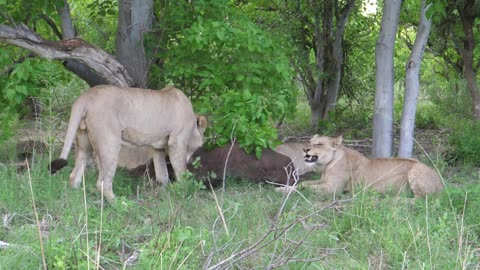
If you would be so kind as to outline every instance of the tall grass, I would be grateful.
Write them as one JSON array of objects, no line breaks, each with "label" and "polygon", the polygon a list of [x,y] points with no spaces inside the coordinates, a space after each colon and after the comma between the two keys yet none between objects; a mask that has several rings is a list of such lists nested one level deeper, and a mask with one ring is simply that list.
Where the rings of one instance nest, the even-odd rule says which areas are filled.
[{"label": "tall grass", "polygon": [[[52,176],[46,170],[56,148],[56,127],[61,123],[63,110],[57,111],[50,109],[49,120],[42,123],[51,152],[34,156],[29,173],[8,165],[13,159],[13,145],[1,145],[0,161],[8,166],[0,167],[0,215],[3,221],[0,227],[0,241],[10,244],[0,250],[0,269],[43,269],[43,257],[49,269],[299,269],[475,269],[480,267],[480,214],[480,190],[478,173],[467,177],[454,175],[447,179],[448,187],[440,194],[418,199],[377,193],[367,190],[354,195],[348,194],[333,198],[327,195],[320,195],[305,189],[287,196],[274,190],[272,186],[228,178],[225,190],[209,191],[191,179],[175,183],[161,190],[147,179],[135,178],[118,169],[113,186],[118,199],[113,203],[104,205],[101,193],[95,189],[96,173],[93,169],[86,172],[82,189],[74,190],[68,187],[67,181],[72,165]],[[287,124],[286,136],[296,135],[309,126],[308,117],[294,125]],[[346,111],[342,113],[356,125],[364,126],[370,115]],[[67,98],[53,95],[44,104],[57,104],[53,100]],[[306,116],[307,110],[304,105],[300,113]],[[331,128],[345,129],[340,124]]]},{"label": "tall grass", "polygon": [[[39,229],[32,206],[29,184],[31,182],[38,217],[47,225],[48,235],[43,237],[45,258],[49,269],[226,269],[234,268],[333,269],[468,269],[480,267],[478,238],[480,219],[478,215],[480,200],[480,189],[475,185],[452,187],[440,194],[421,199],[384,195],[366,191],[353,196],[344,194],[335,201],[328,196],[301,190],[303,197],[293,192],[285,201],[285,195],[274,191],[272,187],[228,179],[222,201],[216,201],[213,191],[179,187],[190,183],[176,183],[163,190],[153,187],[147,181],[132,178],[120,170],[115,177],[114,186],[118,198],[114,204],[101,206],[101,195],[95,188],[96,174],[93,170],[86,173],[84,190],[72,190],[67,186],[68,168],[53,176],[47,175],[48,158],[37,157],[30,174],[17,172],[14,168],[0,169],[0,215],[6,220],[0,230],[0,240],[9,243],[9,247],[0,250],[0,269],[42,269],[42,255],[39,245]],[[219,206],[224,216],[224,223],[219,214]]]}]

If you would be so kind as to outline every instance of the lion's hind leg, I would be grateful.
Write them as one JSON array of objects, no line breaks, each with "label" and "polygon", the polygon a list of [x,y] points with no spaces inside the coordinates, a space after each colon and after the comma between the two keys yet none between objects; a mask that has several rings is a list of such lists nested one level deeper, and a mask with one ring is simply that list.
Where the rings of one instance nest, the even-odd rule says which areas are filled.
[{"label": "lion's hind leg", "polygon": [[172,144],[171,145],[169,141],[168,155],[173,168],[175,173],[176,179],[180,179],[182,175],[187,169],[187,159],[186,161],[187,155],[187,145],[185,144],[177,143],[179,142]]},{"label": "lion's hind leg", "polygon": [[415,197],[421,197],[433,193],[440,192],[444,187],[443,183],[438,174],[432,169],[426,165],[421,163],[417,163],[411,167],[408,173],[408,182],[413,193]]},{"label": "lion's hind leg", "polygon": [[104,197],[110,202],[114,201],[115,197],[113,192],[112,185],[113,179],[116,171],[119,153],[121,145],[120,139],[114,139],[120,136],[109,135],[105,135],[101,137],[108,139],[107,141],[104,140],[100,141],[93,139],[94,143],[93,143],[95,154],[96,152],[99,173],[98,178],[96,185],[97,189],[101,192],[103,192]]},{"label": "lion's hind leg", "polygon": [[155,149],[153,155],[153,159],[156,178],[157,183],[161,184],[162,186],[166,186],[168,183],[169,179],[167,166],[166,161],[166,153],[164,149]]},{"label": "lion's hind leg", "polygon": [[92,147],[86,131],[85,127],[77,131],[76,138],[75,164],[69,178],[69,182],[71,187],[75,188],[79,187],[83,177],[85,168],[87,165],[91,156],[92,151]]}]

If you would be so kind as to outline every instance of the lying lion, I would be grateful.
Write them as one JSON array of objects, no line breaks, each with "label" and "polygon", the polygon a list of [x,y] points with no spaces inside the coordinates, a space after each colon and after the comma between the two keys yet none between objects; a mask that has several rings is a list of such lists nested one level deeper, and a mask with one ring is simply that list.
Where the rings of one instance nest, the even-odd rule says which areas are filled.
[{"label": "lying lion", "polygon": [[112,201],[115,197],[112,188],[112,182],[117,166],[120,149],[127,146],[132,147],[143,147],[152,153],[156,176],[156,180],[162,184],[168,184],[168,173],[166,163],[166,155],[168,154],[177,178],[186,170],[187,163],[194,151],[202,145],[204,140],[203,133],[206,127],[206,119],[195,115],[190,101],[184,93],[173,87],[167,87],[159,91],[134,88],[121,88],[113,86],[100,85],[87,90],[78,97],[73,105],[60,159],[54,160],[51,165],[51,172],[54,173],[66,165],[66,160],[74,140],[76,140],[76,151],[75,166],[70,176],[70,185],[75,188],[80,185],[84,169],[91,155],[95,152],[99,173],[97,184],[97,188],[102,191],[107,200]]},{"label": "lying lion", "polygon": [[312,165],[324,165],[325,169],[322,174],[321,180],[302,184],[324,193],[336,193],[346,191],[351,191],[354,187],[359,185],[372,188],[380,192],[385,192],[390,190],[397,191],[408,188],[414,193],[415,197],[423,196],[427,194],[441,191],[444,186],[438,174],[432,169],[419,161],[414,159],[392,158],[386,158],[368,159],[356,150],[350,149],[342,145],[342,137],[334,138],[323,136],[315,135],[310,141],[309,147],[305,150],[305,163]]}]

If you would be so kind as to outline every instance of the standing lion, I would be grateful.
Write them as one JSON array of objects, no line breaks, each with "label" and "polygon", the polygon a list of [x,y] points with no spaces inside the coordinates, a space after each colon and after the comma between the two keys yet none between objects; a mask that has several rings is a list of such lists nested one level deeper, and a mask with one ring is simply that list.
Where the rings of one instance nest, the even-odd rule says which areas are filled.
[{"label": "standing lion", "polygon": [[157,181],[164,185],[168,183],[168,173],[166,163],[166,158],[168,154],[177,178],[185,171],[187,162],[195,150],[203,144],[203,133],[206,127],[206,119],[202,116],[196,118],[190,101],[183,92],[173,87],[167,87],[159,91],[134,88],[122,88],[114,86],[101,85],[89,89],[80,95],[73,104],[70,118],[60,158],[51,162],[51,172],[54,173],[66,165],[66,161],[74,139],[76,139],[76,156],[74,169],[70,175],[70,185],[75,188],[80,185],[84,169],[92,152],[95,152],[99,172],[97,187],[109,201],[113,201],[115,196],[112,189],[112,181],[116,170],[120,147],[140,147],[145,146],[153,148],[153,159]]}]

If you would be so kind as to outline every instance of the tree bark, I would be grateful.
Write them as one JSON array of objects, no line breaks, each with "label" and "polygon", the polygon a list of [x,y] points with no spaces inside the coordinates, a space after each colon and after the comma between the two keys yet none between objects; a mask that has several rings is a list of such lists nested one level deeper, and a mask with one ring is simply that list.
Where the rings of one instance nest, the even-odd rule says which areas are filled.
[{"label": "tree bark", "polygon": [[326,98],[325,107],[323,113],[323,118],[325,121],[328,117],[329,111],[335,109],[337,101],[340,84],[341,75],[342,67],[344,62],[343,53],[343,38],[345,30],[349,15],[355,4],[355,0],[348,0],[345,6],[340,13],[336,25],[335,37],[333,42],[332,61],[332,65],[331,76],[328,81],[327,91]]},{"label": "tree bark", "polygon": [[404,104],[402,113],[399,146],[398,156],[404,158],[411,158],[413,150],[414,132],[416,109],[420,83],[420,68],[431,27],[431,19],[426,18],[426,13],[431,5],[426,6],[426,0],[422,0],[421,4],[420,19],[414,44],[409,58],[406,65],[405,94]]},{"label": "tree bark", "polygon": [[147,84],[148,66],[147,59],[144,48],[143,39],[144,32],[150,31],[152,27],[153,7],[153,0],[120,0],[119,3],[118,28],[116,39],[116,55],[119,62],[125,67],[136,83],[137,86],[145,88]]},{"label": "tree bark", "polygon": [[[355,4],[355,0],[348,0],[338,14],[334,13],[339,2],[335,0],[322,1],[323,5],[321,8],[319,2],[314,0],[310,2],[314,11],[314,48],[316,63],[316,76],[309,75],[305,76],[314,78],[314,85],[307,86],[307,97],[309,101],[311,116],[311,126],[316,127],[321,119],[326,120],[328,117],[328,113],[336,107],[341,77],[341,71],[343,64],[343,38],[348,17]],[[334,18],[336,18],[334,30]]]},{"label": "tree bark", "polygon": [[29,50],[42,57],[48,59],[71,60],[75,60],[86,65],[109,84],[125,87],[130,87],[135,84],[125,69],[116,59],[104,51],[78,38],[68,39],[56,42],[48,41],[42,38],[26,26],[22,24],[15,27],[0,25],[0,42],[9,44]]},{"label": "tree bark", "polygon": [[475,45],[474,38],[474,31],[473,31],[475,16],[475,0],[465,0],[463,6],[459,3],[457,4],[457,8],[460,15],[465,36],[464,39],[464,44],[462,53],[463,63],[463,68],[464,74],[467,84],[469,90],[472,98],[472,110],[475,120],[480,121],[480,96],[477,85],[476,80],[476,72],[474,68],[474,51]]},{"label": "tree bark", "polygon": [[74,38],[75,36],[75,30],[71,17],[69,4],[68,4],[67,0],[63,0],[63,5],[60,5],[56,6],[57,12],[59,15],[61,19],[61,27],[63,39],[70,38]]},{"label": "tree bark", "polygon": [[[105,84],[109,84],[108,80],[100,76],[91,69],[87,65],[75,60],[64,60],[63,64],[65,68],[74,73],[92,87],[96,85]],[[62,39],[66,39],[75,38],[75,29],[72,20],[70,12],[70,8],[67,0],[64,0],[62,5],[57,5],[56,8],[59,15],[61,19],[61,23]]]},{"label": "tree bark", "polygon": [[[330,26],[334,16],[331,14],[332,4],[331,0],[324,1],[323,14],[321,12],[321,8],[319,4],[316,0],[312,0],[311,3],[314,14],[314,33],[313,38],[315,57],[316,76],[310,76],[314,78],[314,85],[310,85],[310,90],[307,94],[311,111],[311,127],[317,127],[320,119],[323,119],[323,104],[321,104],[324,94],[325,96],[324,89],[325,64],[328,51],[328,45],[330,44],[329,35],[330,31],[325,30]],[[309,69],[312,73],[313,70]]]},{"label": "tree bark", "polygon": [[375,105],[372,153],[374,157],[391,157],[393,145],[393,110],[394,88],[394,73],[393,66],[394,48],[400,10],[401,4],[401,0],[392,0],[388,1],[384,1],[383,14],[381,24],[381,28],[376,45],[376,86]]}]

